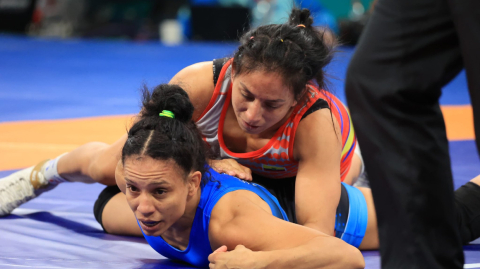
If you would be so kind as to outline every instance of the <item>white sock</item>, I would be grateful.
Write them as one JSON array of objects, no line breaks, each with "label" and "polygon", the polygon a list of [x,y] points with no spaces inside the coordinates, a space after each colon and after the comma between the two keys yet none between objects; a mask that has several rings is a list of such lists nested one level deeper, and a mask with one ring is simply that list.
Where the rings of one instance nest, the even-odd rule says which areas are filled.
[{"label": "white sock", "polygon": [[47,161],[43,166],[42,169],[45,179],[49,181],[49,183],[57,184],[62,182],[66,182],[67,180],[61,177],[58,172],[57,170],[58,160],[67,153],[65,153],[52,160]]}]

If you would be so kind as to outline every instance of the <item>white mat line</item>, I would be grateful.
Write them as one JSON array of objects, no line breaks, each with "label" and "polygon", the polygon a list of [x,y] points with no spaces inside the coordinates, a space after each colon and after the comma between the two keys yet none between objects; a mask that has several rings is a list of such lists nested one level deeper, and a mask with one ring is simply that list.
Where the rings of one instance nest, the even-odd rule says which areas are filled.
[{"label": "white mat line", "polygon": [[36,268],[42,268],[55,269],[59,268],[60,269],[79,269],[77,268],[58,267],[44,266],[36,266],[24,265],[8,264],[0,264],[1,265],[9,266],[13,267]]},{"label": "white mat line", "polygon": [[465,263],[464,268],[480,268],[480,263],[476,263],[472,264],[466,264]]}]

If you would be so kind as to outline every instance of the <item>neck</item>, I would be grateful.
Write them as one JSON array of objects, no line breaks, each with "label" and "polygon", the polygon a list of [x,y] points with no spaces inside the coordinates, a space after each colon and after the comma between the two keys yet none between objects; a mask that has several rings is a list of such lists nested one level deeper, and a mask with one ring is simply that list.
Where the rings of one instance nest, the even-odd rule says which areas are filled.
[{"label": "neck", "polygon": [[184,251],[187,247],[189,242],[190,233],[193,223],[198,205],[200,200],[201,194],[201,188],[199,188],[196,194],[187,201],[186,209],[182,217],[166,231],[162,234],[162,238],[168,243],[172,246]]}]

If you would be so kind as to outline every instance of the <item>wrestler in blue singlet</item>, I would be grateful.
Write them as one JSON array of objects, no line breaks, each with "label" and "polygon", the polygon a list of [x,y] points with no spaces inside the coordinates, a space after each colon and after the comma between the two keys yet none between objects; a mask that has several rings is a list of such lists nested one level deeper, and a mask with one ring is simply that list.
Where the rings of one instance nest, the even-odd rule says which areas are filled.
[{"label": "wrestler in blue singlet", "polygon": [[218,200],[226,194],[233,191],[240,190],[248,190],[254,192],[270,206],[273,215],[284,220],[288,221],[286,214],[279,204],[276,198],[261,186],[256,184],[247,182],[231,176],[223,174],[219,174],[210,168],[206,176],[210,178],[205,185],[201,187],[201,195],[192,226],[190,234],[189,243],[186,249],[182,251],[171,246],[163,240],[161,236],[148,236],[144,234],[144,236],[152,248],[162,255],[168,258],[183,261],[199,267],[209,267],[208,257],[213,251],[208,236],[208,230],[211,213]]},{"label": "wrestler in blue singlet", "polygon": [[[199,267],[209,267],[208,257],[213,251],[211,247],[208,235],[208,229],[212,210],[221,197],[230,192],[238,190],[248,190],[255,193],[269,205],[273,215],[284,220],[289,221],[286,214],[275,197],[263,187],[257,184],[248,182],[225,174],[219,174],[210,168],[206,176],[210,177],[206,184],[201,186],[201,195],[192,226],[189,241],[187,248],[183,251],[173,247],[163,240],[162,236],[144,236],[152,248],[162,255],[171,259],[184,261]],[[342,197],[338,208],[335,228],[336,236],[358,248],[365,234],[367,222],[367,209],[365,199],[359,190],[355,188],[342,183]]]}]

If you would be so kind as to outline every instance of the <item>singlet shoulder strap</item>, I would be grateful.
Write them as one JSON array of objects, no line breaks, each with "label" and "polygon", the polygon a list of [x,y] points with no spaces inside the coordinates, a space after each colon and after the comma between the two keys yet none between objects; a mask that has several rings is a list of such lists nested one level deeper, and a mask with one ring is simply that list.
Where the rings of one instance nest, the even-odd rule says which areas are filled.
[{"label": "singlet shoulder strap", "polygon": [[309,115],[314,112],[318,110],[326,108],[330,109],[329,105],[327,101],[321,98],[317,100],[316,100],[314,104],[304,113],[301,119],[302,120]]},{"label": "singlet shoulder strap", "polygon": [[224,57],[226,58],[214,59],[213,62],[213,71],[214,87],[216,87],[216,84],[218,80],[222,69],[226,62],[231,58],[228,57]]}]

